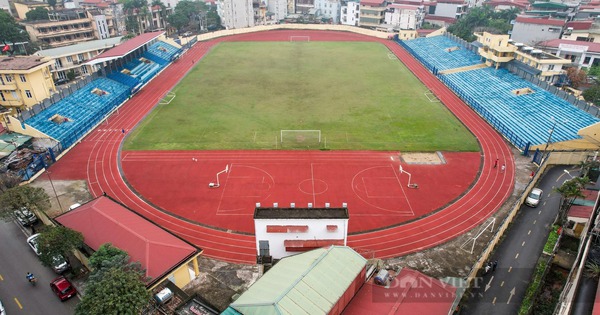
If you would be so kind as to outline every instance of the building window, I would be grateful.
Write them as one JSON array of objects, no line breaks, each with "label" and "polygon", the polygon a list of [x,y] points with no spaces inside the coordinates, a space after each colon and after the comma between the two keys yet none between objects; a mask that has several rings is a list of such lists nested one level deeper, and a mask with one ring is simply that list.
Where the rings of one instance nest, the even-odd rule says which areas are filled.
[{"label": "building window", "polygon": [[6,81],[7,83],[11,83],[12,81],[12,76],[10,75],[5,75]]},{"label": "building window", "polygon": [[84,65],[82,66],[81,67],[81,72],[84,74],[88,74],[88,70],[86,66]]},{"label": "building window", "polygon": [[591,59],[591,57],[585,57],[584,60],[583,64],[584,63],[585,64],[589,64]]},{"label": "building window", "polygon": [[67,62],[73,62],[73,60],[71,56],[67,56],[66,58]]},{"label": "building window", "polygon": [[27,98],[32,98],[32,95],[30,90],[25,90],[25,95],[26,93]]},{"label": "building window", "polygon": [[19,75],[20,77],[21,82],[26,82],[27,81],[25,75],[21,74]]},{"label": "building window", "polygon": [[3,92],[0,92],[0,98],[2,101],[6,101],[6,99]]},{"label": "building window", "polygon": [[549,65],[548,70],[553,70],[555,66],[556,65]]}]

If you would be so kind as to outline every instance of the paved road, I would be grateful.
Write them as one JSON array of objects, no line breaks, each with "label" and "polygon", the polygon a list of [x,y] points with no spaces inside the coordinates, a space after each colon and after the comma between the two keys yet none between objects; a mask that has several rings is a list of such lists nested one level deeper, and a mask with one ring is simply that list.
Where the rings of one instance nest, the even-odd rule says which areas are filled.
[{"label": "paved road", "polygon": [[[545,173],[538,185],[544,192],[543,198],[538,208],[530,208],[526,206],[522,206],[504,240],[497,249],[493,259],[498,261],[498,269],[480,278],[476,286],[471,292],[468,302],[462,309],[461,314],[517,314],[537,262],[542,252],[553,222],[558,214],[560,195],[552,190],[572,177],[563,171],[566,167],[554,167]],[[571,171],[571,175],[577,175],[577,171]]]},{"label": "paved road", "polygon": [[[40,314],[54,314],[58,315],[73,314],[78,298],[74,298],[62,303],[51,290],[49,284],[57,275],[49,268],[43,266],[37,257],[26,243],[26,236],[15,223],[0,221],[0,251],[1,255],[0,262],[0,299],[3,303],[8,315],[19,314],[35,315]],[[32,272],[38,279],[37,286],[33,287],[26,281],[25,276],[27,272]]]}]

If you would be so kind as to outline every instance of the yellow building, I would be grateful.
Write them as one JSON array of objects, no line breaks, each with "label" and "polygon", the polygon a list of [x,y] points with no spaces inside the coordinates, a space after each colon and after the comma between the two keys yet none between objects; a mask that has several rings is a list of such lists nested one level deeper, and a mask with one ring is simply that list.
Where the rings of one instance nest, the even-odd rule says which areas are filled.
[{"label": "yellow building", "polygon": [[21,20],[25,20],[26,18],[26,13],[32,10],[34,10],[38,7],[49,9],[50,7],[47,3],[41,2],[14,2],[14,5],[17,17]]},{"label": "yellow building", "polygon": [[570,60],[564,59],[524,45],[521,43],[514,43],[510,40],[509,35],[500,35],[485,32],[481,33],[475,33],[479,47],[477,52],[488,66],[493,66],[497,68],[516,59],[517,65],[521,68],[526,68],[526,71],[533,74],[540,80],[553,83],[559,76],[565,73],[563,66],[570,64]]},{"label": "yellow building", "polygon": [[13,115],[18,110],[24,110],[34,105],[51,96],[56,90],[50,71],[51,62],[38,56],[32,57],[9,57],[5,56],[0,58],[0,104],[10,110]]}]

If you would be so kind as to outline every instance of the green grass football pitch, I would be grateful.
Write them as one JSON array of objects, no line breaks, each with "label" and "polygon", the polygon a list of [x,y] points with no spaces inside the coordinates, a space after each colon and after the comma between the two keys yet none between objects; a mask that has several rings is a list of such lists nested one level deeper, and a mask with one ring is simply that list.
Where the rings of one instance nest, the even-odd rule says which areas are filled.
[{"label": "green grass football pitch", "polygon": [[[422,151],[478,151],[479,147],[473,136],[383,44],[363,42],[229,42],[218,44],[203,58],[173,90],[176,96],[169,104],[161,104],[130,134],[124,146],[125,150],[219,150],[242,149],[326,149]],[[285,132],[282,140],[280,130],[321,130],[321,143],[317,141],[316,132]]]}]

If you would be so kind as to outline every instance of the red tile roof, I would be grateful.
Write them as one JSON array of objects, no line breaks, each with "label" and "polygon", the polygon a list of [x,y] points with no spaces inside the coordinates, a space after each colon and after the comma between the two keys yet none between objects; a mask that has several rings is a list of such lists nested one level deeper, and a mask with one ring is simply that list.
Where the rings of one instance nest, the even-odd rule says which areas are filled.
[{"label": "red tile roof", "polygon": [[529,6],[529,2],[525,1],[520,1],[500,0],[493,0],[487,3],[488,6],[494,7],[503,5],[505,6],[509,6],[516,7],[524,9],[528,7]]},{"label": "red tile roof", "polygon": [[591,27],[593,23],[592,19],[587,21],[575,21],[567,22],[566,27],[570,27],[574,30],[589,30]]},{"label": "red tile roof", "polygon": [[407,268],[403,268],[398,275],[387,288],[382,286],[376,285],[371,281],[365,283],[344,310],[341,315],[384,314],[444,314],[448,314],[452,307],[456,294],[456,287],[452,286],[441,281],[427,276],[417,271]]},{"label": "red tile roof", "polygon": [[199,251],[196,247],[170,233],[139,215],[107,197],[102,196],[56,218],[56,221],[65,226],[82,233],[84,237],[84,243],[96,251],[103,243],[110,243],[128,253],[132,261],[138,261],[146,271],[146,275],[151,278],[150,282],[160,279],[173,268],[191,257]]},{"label": "red tile roof", "polygon": [[595,10],[600,9],[600,4],[588,4],[586,5],[582,5],[578,8],[581,10]]},{"label": "red tile roof", "polygon": [[418,6],[414,5],[396,4],[392,4],[388,5],[388,8],[402,9],[413,10],[418,10],[419,8]]},{"label": "red tile roof", "polygon": [[588,47],[588,52],[593,52],[600,53],[600,43],[587,42],[583,41],[576,41],[561,39],[556,39],[547,41],[541,43],[540,46],[544,47],[548,47],[557,48],[562,44],[571,45],[583,46]]},{"label": "red tile roof", "polygon": [[137,49],[152,40],[163,34],[164,34],[164,30],[159,32],[145,33],[128,40],[125,42],[89,60],[88,62],[95,60],[110,60],[120,58]]},{"label": "red tile roof", "polygon": [[516,21],[516,22],[528,24],[550,25],[555,26],[563,26],[566,22],[563,20],[544,18],[538,18],[523,16],[517,16]]},{"label": "red tile roof", "polygon": [[446,17],[442,16],[430,15],[426,15],[424,20],[444,21],[443,22],[451,23],[449,24],[456,22],[456,18]]},{"label": "red tile roof", "polygon": [[586,219],[590,219],[591,215],[593,211],[593,207],[589,206],[573,205],[569,210],[567,216],[570,217],[581,218]]}]

